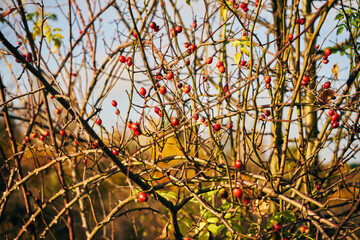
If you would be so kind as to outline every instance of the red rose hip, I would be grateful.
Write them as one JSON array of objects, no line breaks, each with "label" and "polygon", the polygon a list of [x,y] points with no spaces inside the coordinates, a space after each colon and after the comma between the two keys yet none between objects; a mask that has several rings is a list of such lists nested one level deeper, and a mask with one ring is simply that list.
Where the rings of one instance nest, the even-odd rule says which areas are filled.
[{"label": "red rose hip", "polygon": [[140,192],[138,195],[138,200],[141,202],[146,202],[148,199],[148,197],[146,193],[144,192]]},{"label": "red rose hip", "polygon": [[242,190],[239,188],[235,188],[234,187],[233,192],[234,197],[239,198],[241,198],[243,194]]}]

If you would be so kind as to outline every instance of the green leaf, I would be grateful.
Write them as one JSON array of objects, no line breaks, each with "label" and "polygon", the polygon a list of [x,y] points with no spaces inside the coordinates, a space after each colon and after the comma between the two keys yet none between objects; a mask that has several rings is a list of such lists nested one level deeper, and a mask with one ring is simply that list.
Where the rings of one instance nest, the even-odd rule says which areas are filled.
[{"label": "green leaf", "polygon": [[208,217],[207,222],[212,223],[216,223],[220,220],[216,217],[211,217],[213,218],[209,218]]},{"label": "green leaf", "polygon": [[199,236],[199,240],[208,240],[210,236],[210,233],[207,231],[202,231]]},{"label": "green leaf", "polygon": [[340,13],[336,15],[335,20],[342,20],[344,17],[345,16],[341,13]]},{"label": "green leaf", "polygon": [[237,40],[232,42],[232,46],[237,46],[241,44],[241,41]]},{"label": "green leaf", "polygon": [[214,224],[209,224],[207,227],[209,231],[217,235],[218,231],[218,227]]},{"label": "green leaf", "polygon": [[240,48],[240,51],[247,55],[248,56],[249,56],[249,52],[245,47],[241,47],[243,48]]},{"label": "green leaf", "polygon": [[200,222],[199,225],[199,229],[201,229],[205,227],[206,223],[204,222]]},{"label": "green leaf", "polygon": [[185,224],[188,228],[192,227],[192,220],[191,219],[187,217],[183,217],[181,220],[181,222]]},{"label": "green leaf", "polygon": [[358,27],[356,22],[352,21],[352,22],[349,23],[356,28]]},{"label": "green leaf", "polygon": [[162,191],[160,192],[158,192],[158,194],[170,201],[171,199],[175,200],[177,197],[176,193],[172,191],[165,191],[167,192]]},{"label": "green leaf", "polygon": [[232,215],[231,213],[226,213],[224,217],[226,219],[230,219]]},{"label": "green leaf", "polygon": [[180,232],[184,235],[186,235],[189,228],[181,221],[180,220],[179,229],[180,227]]},{"label": "green leaf", "polygon": [[296,219],[295,215],[292,211],[288,210],[284,212],[284,217],[286,221],[287,222],[292,223],[290,222],[294,222]]},{"label": "green leaf", "polygon": [[211,201],[212,197],[216,194],[214,193],[218,190],[212,190],[214,191],[210,191],[202,194],[205,198],[206,201]]},{"label": "green leaf", "polygon": [[214,218],[215,217],[213,213],[212,215],[212,213],[207,211],[203,216],[204,219]]},{"label": "green leaf", "polygon": [[48,16],[46,17],[52,20],[57,21],[57,15],[53,13],[48,13],[44,15]]},{"label": "green leaf", "polygon": [[223,204],[222,205],[220,208],[223,212],[224,211],[228,210],[231,206],[232,205],[228,202],[226,202]]},{"label": "green leaf", "polygon": [[277,223],[281,222],[281,220],[283,213],[282,212],[279,212],[275,213],[273,218]]},{"label": "green leaf", "polygon": [[338,35],[341,34],[344,29],[344,27],[339,27],[337,30],[336,34]]},{"label": "green leaf", "polygon": [[186,4],[190,6],[191,6],[190,0],[186,0]]},{"label": "green leaf", "polygon": [[241,57],[242,53],[240,52],[239,52],[235,54],[234,57],[234,62],[238,65],[241,59]]},{"label": "green leaf", "polygon": [[218,227],[218,234],[216,235],[219,235],[225,227],[225,225],[223,224],[219,226]]}]

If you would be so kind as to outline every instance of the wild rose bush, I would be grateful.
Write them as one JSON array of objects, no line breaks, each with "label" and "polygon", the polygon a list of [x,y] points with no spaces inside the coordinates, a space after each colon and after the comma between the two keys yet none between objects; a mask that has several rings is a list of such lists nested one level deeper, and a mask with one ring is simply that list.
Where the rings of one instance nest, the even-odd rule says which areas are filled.
[{"label": "wild rose bush", "polygon": [[63,239],[314,239],[359,239],[359,168],[355,160],[359,157],[359,41],[359,4],[355,1],[243,1],[114,1],[23,2],[19,0],[11,3],[3,0],[0,18],[1,90],[1,185],[0,214],[1,238],[30,239],[46,238]]}]

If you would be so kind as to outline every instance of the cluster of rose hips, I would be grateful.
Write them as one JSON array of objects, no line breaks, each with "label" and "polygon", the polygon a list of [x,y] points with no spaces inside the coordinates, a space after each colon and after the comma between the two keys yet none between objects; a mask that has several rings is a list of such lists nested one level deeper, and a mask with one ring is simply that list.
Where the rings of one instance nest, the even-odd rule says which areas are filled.
[{"label": "cluster of rose hips", "polygon": [[126,58],[122,55],[119,56],[119,61],[122,63],[126,63],[128,67],[129,65],[129,68],[132,64],[132,58],[130,56]]},{"label": "cluster of rose hips", "polygon": [[275,232],[280,233],[281,230],[279,229],[281,228],[279,224],[275,224],[274,227],[274,231],[277,231]]},{"label": "cluster of rose hips", "polygon": [[[219,70],[220,73],[224,73],[225,71],[226,70],[224,64],[223,66],[223,62],[219,61],[216,65],[216,66]],[[206,61],[209,62],[209,59]]]},{"label": "cluster of rose hips", "polygon": [[[248,3],[242,2],[241,4],[240,2],[240,6],[244,12],[247,12],[249,10],[248,7]],[[233,0],[232,0],[229,2],[233,5],[234,9],[238,9],[239,8],[239,4],[235,2],[237,1]]]},{"label": "cluster of rose hips", "polygon": [[334,109],[330,109],[328,113],[329,115],[330,116],[331,116],[332,125],[331,125],[333,129],[337,128],[339,127],[339,123],[338,121],[340,118],[339,114],[335,112],[335,110]]},{"label": "cluster of rose hips", "polygon": [[158,32],[159,30],[159,26],[154,22],[150,22],[149,27],[155,31],[153,32]]},{"label": "cluster of rose hips", "polygon": [[[113,107],[117,107],[117,102],[114,100],[113,99],[111,103]],[[119,109],[116,108],[115,114],[117,115],[121,114],[120,113]]]},{"label": "cluster of rose hips", "polygon": [[134,135],[138,136],[142,134],[140,127],[140,124],[138,122],[134,122],[130,121],[127,124],[128,128],[129,128],[133,131]]},{"label": "cluster of rose hips", "polygon": [[296,20],[296,24],[304,25],[305,23],[305,18],[301,18]]},{"label": "cluster of rose hips", "polygon": [[[22,53],[21,54],[22,57],[26,59],[27,62],[31,63],[33,60],[31,51],[30,53],[29,51],[26,55]],[[19,63],[20,61],[17,59],[14,60]]]},{"label": "cluster of rose hips", "polygon": [[[49,131],[46,130],[43,135],[40,135],[39,138],[42,142],[43,141],[45,140],[45,137],[49,136]],[[31,134],[31,137],[35,139],[35,138],[39,137],[38,136],[37,132],[35,132]],[[29,136],[25,136],[25,142],[30,142],[30,138]]]},{"label": "cluster of rose hips", "polygon": [[272,76],[268,75],[264,78],[264,82],[266,83],[266,89],[271,89],[272,85],[271,84],[271,77]]},{"label": "cluster of rose hips", "polygon": [[185,45],[185,48],[187,48],[187,54],[192,54],[190,53],[195,52],[196,48],[197,48],[196,45],[193,44],[189,45],[191,44],[187,42],[183,45]]},{"label": "cluster of rose hips", "polygon": [[[156,81],[155,87],[158,88],[159,88],[159,93],[163,95],[166,94],[167,90],[168,89],[164,86],[160,87],[159,83],[157,82]],[[168,80],[169,80],[173,79],[174,75],[170,70],[167,74],[167,76],[166,76]],[[160,73],[159,72],[156,76],[157,80],[161,81],[159,80],[163,79],[163,75]]]},{"label": "cluster of rose hips", "polygon": [[306,75],[305,75],[302,80],[301,84],[304,86],[307,86],[310,80],[308,76]]},{"label": "cluster of rose hips", "polygon": [[159,107],[155,107],[154,109],[155,113],[159,115],[161,118],[162,114],[161,111]]},{"label": "cluster of rose hips", "polygon": [[309,234],[310,233],[310,229],[305,227],[306,226],[301,226],[299,229],[300,232],[302,233]]},{"label": "cluster of rose hips", "polygon": [[250,9],[248,9],[248,4],[244,2],[243,1],[240,5],[240,6],[244,12],[246,12]]},{"label": "cluster of rose hips", "polygon": [[176,28],[172,27],[170,28],[170,32],[172,36],[173,37],[178,36],[176,35],[182,32],[182,27],[178,25],[179,26],[174,27]]},{"label": "cluster of rose hips", "polygon": [[330,56],[332,52],[330,48],[326,49],[324,52],[323,59],[323,63],[326,64],[330,61],[328,61],[328,56]]},{"label": "cluster of rose hips", "polygon": [[271,111],[267,109],[262,111],[264,112],[261,114],[260,115],[261,120],[262,119],[267,119],[265,118],[270,117],[271,113]]}]

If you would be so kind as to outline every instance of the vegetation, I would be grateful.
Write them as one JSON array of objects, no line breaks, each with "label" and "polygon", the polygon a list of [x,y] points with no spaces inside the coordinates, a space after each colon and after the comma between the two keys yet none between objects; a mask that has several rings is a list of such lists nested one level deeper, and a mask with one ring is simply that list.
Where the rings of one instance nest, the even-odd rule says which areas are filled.
[{"label": "vegetation", "polygon": [[250,1],[176,1],[172,0],[118,1],[26,1],[2,1],[0,15],[0,110],[0,167],[0,236],[4,239],[309,239],[356,239],[360,238],[359,156],[360,26],[359,1],[262,0]]}]

